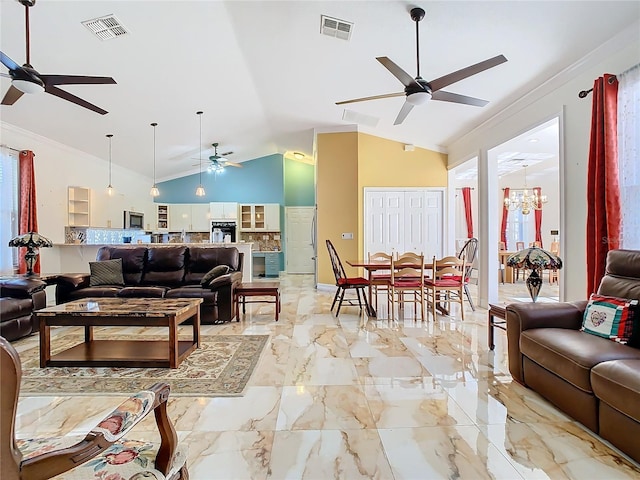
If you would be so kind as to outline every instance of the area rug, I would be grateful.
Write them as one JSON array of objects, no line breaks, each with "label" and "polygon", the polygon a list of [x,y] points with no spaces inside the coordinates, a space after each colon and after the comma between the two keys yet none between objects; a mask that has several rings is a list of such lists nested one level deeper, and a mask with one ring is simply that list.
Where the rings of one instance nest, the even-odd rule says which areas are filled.
[{"label": "area rug", "polygon": [[[163,368],[54,367],[39,368],[39,346],[20,352],[23,372],[20,395],[92,395],[96,393],[118,395],[135,393],[148,387],[156,382],[165,382],[171,385],[171,396],[204,396],[208,397],[229,396],[241,396],[257,364],[269,336],[265,335],[221,335],[201,337],[201,346],[189,355],[177,369]],[[63,338],[52,338],[52,355],[84,340],[83,335],[68,335]],[[145,341],[166,340],[164,336],[145,336]],[[118,339],[131,338],[124,335],[116,335],[109,338]]]}]

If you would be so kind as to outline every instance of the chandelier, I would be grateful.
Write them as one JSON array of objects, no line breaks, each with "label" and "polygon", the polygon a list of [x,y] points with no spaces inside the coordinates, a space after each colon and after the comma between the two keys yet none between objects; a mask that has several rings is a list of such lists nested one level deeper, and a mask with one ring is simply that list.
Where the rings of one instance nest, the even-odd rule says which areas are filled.
[{"label": "chandelier", "polygon": [[520,209],[523,215],[528,215],[533,210],[542,210],[543,204],[548,201],[547,196],[540,194],[540,189],[535,188],[530,191],[527,187],[526,169],[528,165],[523,165],[524,169],[524,189],[518,190],[512,190],[510,197],[504,199],[504,203],[505,207],[511,210]]}]

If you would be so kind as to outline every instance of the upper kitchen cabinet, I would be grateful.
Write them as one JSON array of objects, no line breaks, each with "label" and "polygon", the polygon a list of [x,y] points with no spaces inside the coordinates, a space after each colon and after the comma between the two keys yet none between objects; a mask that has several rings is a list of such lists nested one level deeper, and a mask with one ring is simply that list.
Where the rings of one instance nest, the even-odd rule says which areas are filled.
[{"label": "upper kitchen cabinet", "polygon": [[169,230],[173,231],[210,232],[210,222],[211,218],[209,208],[209,204],[205,203],[199,204],[169,204]]},{"label": "upper kitchen cabinet", "polygon": [[280,231],[280,204],[244,204],[239,206],[240,216],[240,230],[245,231]]},{"label": "upper kitchen cabinet", "polygon": [[209,204],[210,208],[210,214],[212,220],[237,220],[238,216],[238,202],[213,202]]},{"label": "upper kitchen cabinet", "polygon": [[89,188],[77,187],[68,187],[68,226],[90,226],[90,202],[91,192]]}]

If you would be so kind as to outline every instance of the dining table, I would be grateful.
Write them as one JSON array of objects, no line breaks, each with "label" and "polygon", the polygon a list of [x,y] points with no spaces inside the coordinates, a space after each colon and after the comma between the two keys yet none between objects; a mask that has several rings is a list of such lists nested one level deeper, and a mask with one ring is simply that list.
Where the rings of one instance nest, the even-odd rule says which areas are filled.
[{"label": "dining table", "polygon": [[504,279],[503,283],[514,283],[515,281],[514,268],[507,265],[507,260],[509,257],[517,252],[510,251],[504,250],[499,250],[498,252],[500,265],[504,266]]},{"label": "dining table", "polygon": [[[362,268],[367,271],[367,278],[370,278],[373,272],[381,270],[391,270],[391,265],[390,261],[382,260],[373,260],[357,259],[355,260],[347,260],[346,263],[350,266],[356,268]],[[371,317],[377,317],[377,313],[372,302],[372,285],[369,283],[368,290],[368,303],[369,309],[367,313]],[[448,310],[442,305],[437,305],[437,309],[444,315],[449,315]],[[433,260],[428,261],[430,262],[424,264],[424,270],[433,270]],[[414,265],[405,265],[402,266],[420,269],[418,268],[422,267],[418,264]]]}]

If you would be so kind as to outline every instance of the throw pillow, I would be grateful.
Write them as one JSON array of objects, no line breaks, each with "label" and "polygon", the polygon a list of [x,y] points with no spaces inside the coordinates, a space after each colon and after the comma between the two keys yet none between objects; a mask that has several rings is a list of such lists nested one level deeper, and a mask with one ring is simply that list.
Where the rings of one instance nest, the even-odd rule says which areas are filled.
[{"label": "throw pillow", "polygon": [[592,294],[585,310],[581,331],[615,341],[624,344],[628,342],[634,331],[634,324],[640,322],[640,318],[638,306],[638,300],[633,300],[595,294]]},{"label": "throw pillow", "polygon": [[125,284],[123,276],[122,263],[122,258],[117,259],[93,262],[89,262],[90,272],[90,286],[111,285],[123,285]]},{"label": "throw pillow", "polygon": [[221,276],[226,274],[230,271],[230,267],[226,265],[218,265],[212,269],[204,275],[200,282],[202,286],[207,286],[213,280]]}]

